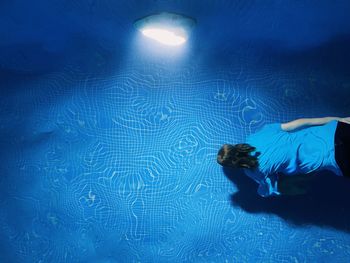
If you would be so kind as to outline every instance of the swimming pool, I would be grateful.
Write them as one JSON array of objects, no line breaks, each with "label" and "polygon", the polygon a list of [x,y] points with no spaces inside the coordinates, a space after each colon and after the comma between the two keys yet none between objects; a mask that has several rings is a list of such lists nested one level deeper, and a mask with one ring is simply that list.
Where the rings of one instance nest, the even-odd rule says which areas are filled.
[{"label": "swimming pool", "polygon": [[[0,65],[1,167],[0,188],[0,256],[1,262],[347,262],[350,252],[350,213],[347,203],[349,197],[350,182],[326,173],[311,187],[309,196],[291,198],[263,199],[256,194],[256,185],[242,174],[223,169],[216,162],[217,151],[223,143],[239,143],[266,123],[283,122],[302,117],[347,116],[350,110],[349,19],[350,4],[345,1],[313,1],[305,3],[271,1],[263,3],[251,1],[163,1],[83,1],[22,3],[18,1],[3,4],[1,32],[7,35],[1,42]],[[139,17],[164,10],[182,13],[196,18],[197,24],[186,46],[180,49],[165,47],[140,37],[131,24]]]}]

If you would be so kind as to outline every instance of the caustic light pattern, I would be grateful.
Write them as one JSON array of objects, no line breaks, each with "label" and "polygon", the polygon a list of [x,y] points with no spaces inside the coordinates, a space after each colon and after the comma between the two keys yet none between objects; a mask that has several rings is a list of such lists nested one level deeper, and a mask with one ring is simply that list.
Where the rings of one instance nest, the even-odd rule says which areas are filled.
[{"label": "caustic light pattern", "polygon": [[[314,101],[310,97],[301,95],[303,83],[283,75],[280,84],[278,76],[261,75],[259,81],[250,77],[241,78],[241,69],[236,68],[226,75],[203,72],[195,74],[188,68],[178,75],[164,75],[160,82],[151,74],[133,70],[105,79],[98,79],[70,72],[48,75],[33,86],[29,85],[22,97],[1,96],[2,124],[8,131],[1,140],[1,147],[8,149],[1,166],[4,173],[0,182],[2,193],[8,197],[1,200],[0,218],[2,246],[4,261],[15,258],[20,262],[273,262],[277,258],[282,262],[306,262],[308,258],[321,259],[330,255],[335,262],[345,262],[350,256],[349,235],[330,228],[322,228],[316,225],[294,227],[272,212],[249,213],[231,202],[231,195],[239,191],[236,185],[229,181],[216,161],[216,154],[222,143],[241,143],[247,134],[279,118],[278,113],[285,105],[313,115]],[[254,185],[250,191],[251,205],[262,205]],[[283,118],[292,119],[295,113],[283,112]],[[159,71],[154,65],[154,74]],[[282,83],[289,82],[285,89]]]}]

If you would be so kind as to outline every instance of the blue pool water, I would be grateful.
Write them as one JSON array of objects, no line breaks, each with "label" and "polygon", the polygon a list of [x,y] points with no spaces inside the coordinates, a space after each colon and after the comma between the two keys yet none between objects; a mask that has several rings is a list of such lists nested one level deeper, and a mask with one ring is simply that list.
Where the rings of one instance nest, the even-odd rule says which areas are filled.
[{"label": "blue pool water", "polygon": [[[350,262],[350,181],[328,173],[318,173],[306,196],[263,199],[257,195],[255,182],[238,172],[223,168],[216,163],[217,151],[223,143],[239,143],[267,123],[287,121],[302,117],[349,116],[350,108],[350,3],[346,1],[193,1],[110,1],[16,1],[0,3],[0,127],[0,262],[307,262]],[[167,48],[142,38],[131,25],[135,19],[161,11],[179,12],[196,18],[197,24],[186,46],[180,49]]]}]

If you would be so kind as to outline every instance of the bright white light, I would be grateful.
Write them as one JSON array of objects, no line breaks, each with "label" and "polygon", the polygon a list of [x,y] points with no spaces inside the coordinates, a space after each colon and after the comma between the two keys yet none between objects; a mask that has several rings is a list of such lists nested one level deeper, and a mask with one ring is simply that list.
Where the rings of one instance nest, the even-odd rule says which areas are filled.
[{"label": "bright white light", "polygon": [[186,39],[184,37],[177,35],[173,32],[171,30],[159,29],[155,28],[152,28],[148,29],[143,29],[142,32],[144,35],[161,43],[167,45],[176,46],[181,45],[186,42]]},{"label": "bright white light", "polygon": [[184,44],[187,40],[189,38],[190,32],[195,25],[196,21],[189,17],[183,15],[172,13],[163,12],[163,13],[156,14],[145,17],[135,21],[134,26],[146,36],[159,42],[166,45],[174,46],[178,46]]}]

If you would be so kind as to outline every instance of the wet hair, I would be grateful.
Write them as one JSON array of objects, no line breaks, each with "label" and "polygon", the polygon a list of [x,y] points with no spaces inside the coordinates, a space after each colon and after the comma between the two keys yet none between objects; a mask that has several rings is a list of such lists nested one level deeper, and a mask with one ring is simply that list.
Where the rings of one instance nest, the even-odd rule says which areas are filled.
[{"label": "wet hair", "polygon": [[244,144],[237,144],[233,145],[229,144],[224,144],[219,151],[217,157],[217,161],[220,165],[224,166],[228,166],[238,168],[247,168],[252,169],[257,168],[259,164],[257,157],[261,154],[257,151],[255,155],[250,155],[251,152],[255,151],[256,148],[248,144],[242,143]]}]

